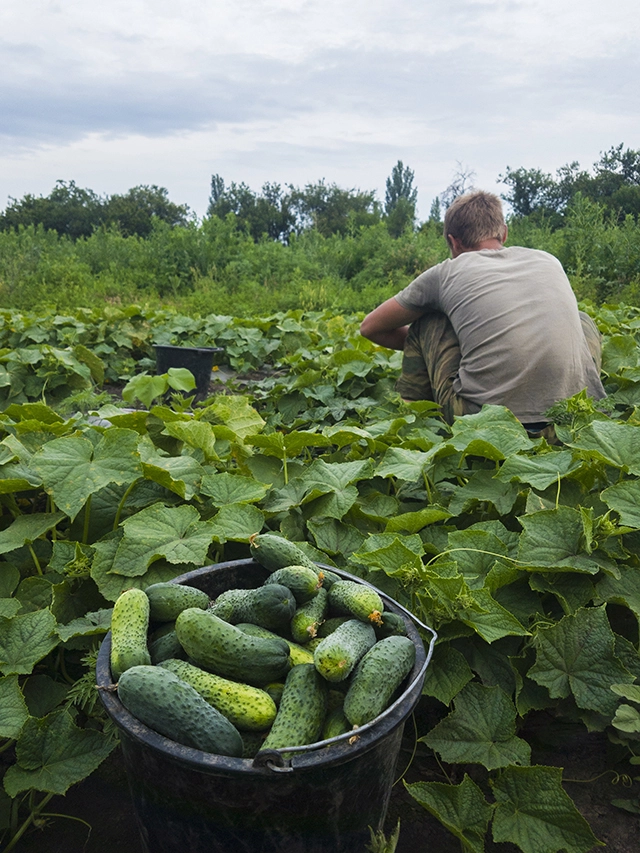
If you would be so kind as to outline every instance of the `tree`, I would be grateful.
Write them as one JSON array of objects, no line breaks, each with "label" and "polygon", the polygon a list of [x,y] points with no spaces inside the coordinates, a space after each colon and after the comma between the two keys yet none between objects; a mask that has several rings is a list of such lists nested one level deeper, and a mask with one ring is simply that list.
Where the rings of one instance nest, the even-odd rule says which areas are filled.
[{"label": "tree", "polygon": [[386,178],[385,210],[388,230],[393,237],[397,237],[408,228],[413,228],[415,221],[415,211],[417,200],[417,189],[413,187],[414,173],[410,168],[404,166],[402,161],[398,160],[397,164],[393,167],[390,177]]},{"label": "tree", "polygon": [[473,182],[477,174],[468,166],[463,166],[461,162],[457,160],[457,167],[454,173],[452,181],[440,196],[441,203],[446,210],[456,198],[473,189]]},{"label": "tree", "polygon": [[293,209],[290,195],[284,194],[280,185],[275,183],[264,183],[260,196],[256,194],[244,183],[237,184],[233,181],[227,189],[223,180],[217,173],[211,180],[211,191],[207,215],[224,218],[231,213],[235,215],[239,226],[245,228],[254,240],[258,241],[266,235],[270,239],[286,242],[296,224],[296,217]]},{"label": "tree", "polygon": [[135,235],[146,237],[151,233],[154,218],[162,221],[173,227],[180,225],[185,226],[188,220],[189,209],[187,205],[178,205],[169,201],[167,189],[156,185],[138,185],[122,195],[112,195],[103,203],[103,221],[107,224],[116,224],[125,236]]},{"label": "tree", "polygon": [[0,218],[0,230],[7,230],[21,226],[36,225],[41,224],[46,230],[55,230],[59,234],[75,239],[88,236],[103,222],[103,200],[91,190],[78,187],[73,180],[69,182],[58,180],[52,192],[46,197],[28,194],[19,200],[10,197],[8,206]]},{"label": "tree", "polygon": [[379,206],[375,199],[375,191],[365,192],[355,189],[345,190],[334,184],[327,185],[324,179],[315,184],[307,184],[303,191],[291,186],[291,204],[297,215],[297,224],[298,230],[313,228],[326,237],[334,233],[347,234],[351,229],[373,224],[380,219]]},{"label": "tree", "polygon": [[557,184],[550,174],[544,173],[538,169],[528,169],[521,167],[515,170],[508,166],[505,173],[497,178],[511,189],[500,196],[509,204],[515,216],[528,216],[535,212],[550,210],[555,210],[557,206]]}]

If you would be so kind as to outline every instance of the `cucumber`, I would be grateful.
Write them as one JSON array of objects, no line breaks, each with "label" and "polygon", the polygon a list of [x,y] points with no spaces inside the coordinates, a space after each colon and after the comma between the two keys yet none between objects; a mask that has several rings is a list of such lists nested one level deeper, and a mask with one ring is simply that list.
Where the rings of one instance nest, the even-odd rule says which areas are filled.
[{"label": "cucumber", "polygon": [[327,695],[327,685],[312,664],[303,664],[293,668],[287,676],[277,714],[271,729],[263,744],[262,749],[276,749],[291,746],[298,746],[316,742],[320,738],[326,713]]},{"label": "cucumber", "polygon": [[206,701],[220,712],[240,731],[264,731],[270,727],[276,715],[276,706],[273,700],[264,690],[227,679],[205,671],[185,661],[174,659],[167,659],[159,665],[174,673],[177,677],[191,685]]},{"label": "cucumber", "polygon": [[262,746],[264,739],[264,733],[252,732],[241,732],[241,735],[243,743],[243,749],[242,758],[247,759],[253,759]]},{"label": "cucumber", "polygon": [[267,533],[265,534],[254,534],[249,538],[250,554],[262,566],[272,572],[285,567],[296,565],[306,566],[317,573],[318,568],[314,562],[310,560],[298,546],[283,537]]},{"label": "cucumber", "polygon": [[364,622],[370,622],[374,624],[381,624],[381,616],[383,609],[382,599],[376,591],[370,587],[352,580],[341,580],[333,583],[329,591],[329,606],[337,613],[350,615]]},{"label": "cucumber", "polygon": [[213,601],[208,609],[209,612],[232,624],[239,620],[236,617],[240,603],[246,596],[249,590],[245,589],[234,589],[227,590],[222,593]]},{"label": "cucumber", "polygon": [[319,576],[318,571],[302,565],[292,565],[274,571],[265,581],[263,585],[276,584],[281,584],[290,589],[294,596],[298,605],[303,605],[316,597],[323,584]]},{"label": "cucumber", "polygon": [[319,568],[318,570],[319,578],[321,579],[323,587],[328,591],[335,582],[343,579],[336,573],[324,568]]},{"label": "cucumber", "polygon": [[307,643],[316,636],[321,625],[325,618],[328,608],[328,593],[324,588],[320,588],[317,595],[312,599],[298,608],[293,615],[290,625],[291,635],[294,641],[301,644]]},{"label": "cucumber", "polygon": [[254,589],[238,589],[228,590],[220,595],[208,611],[232,624],[236,624],[241,622],[252,623],[276,632],[288,631],[290,622],[296,608],[296,601],[292,592],[285,586],[276,583]]},{"label": "cucumber", "polygon": [[381,624],[374,624],[374,628],[376,632],[376,636],[380,639],[390,636],[406,636],[407,632],[405,621],[402,616],[390,611],[383,611],[381,615]]},{"label": "cucumber", "polygon": [[176,633],[181,645],[195,664],[227,678],[259,686],[284,677],[290,668],[290,651],[287,642],[281,638],[271,639],[250,636],[210,612],[194,608],[190,608],[181,612],[176,621]]},{"label": "cucumber", "polygon": [[353,726],[362,725],[378,716],[387,706],[392,696],[415,664],[415,645],[409,638],[401,636],[390,636],[379,641],[367,652],[358,665],[344,700],[344,714]]},{"label": "cucumber", "polygon": [[114,605],[111,622],[111,640],[110,663],[113,680],[117,681],[124,672],[135,665],[151,665],[151,659],[147,645],[150,607],[147,595],[140,588],[132,588],[121,593]]},{"label": "cucumber", "polygon": [[150,602],[150,621],[155,622],[173,622],[181,611],[189,607],[198,607],[205,610],[209,605],[209,596],[201,590],[191,586],[168,582],[160,582],[151,585],[144,590]]},{"label": "cucumber", "polygon": [[284,682],[279,681],[277,682],[271,682],[263,687],[263,688],[273,700],[278,708],[279,706],[284,688]]},{"label": "cucumber", "polygon": [[[289,646],[291,666],[298,665],[302,663],[313,663],[313,653],[297,643],[284,638]],[[244,632],[252,636],[271,638],[278,638],[278,635],[263,627],[250,623],[238,623],[237,627]]]},{"label": "cucumber", "polygon": [[149,638],[148,646],[152,664],[156,665],[165,660],[172,658],[185,658],[186,655],[178,640],[175,630],[175,622],[168,622],[163,624],[161,628],[155,631]]},{"label": "cucumber", "polygon": [[372,626],[356,619],[352,619],[340,625],[332,634],[322,640],[315,650],[314,655],[315,667],[328,682],[340,682],[347,678],[358,662],[376,642],[375,632]]},{"label": "cucumber", "polygon": [[329,618],[318,627],[318,637],[323,638],[329,636],[337,627],[352,618],[346,614],[341,616],[335,616]]},{"label": "cucumber", "polygon": [[327,716],[323,726],[322,737],[323,740],[332,738],[350,731],[352,727],[345,715],[342,707],[336,707]]},{"label": "cucumber", "polygon": [[150,728],[178,743],[207,752],[236,757],[242,756],[243,746],[241,736],[235,727],[221,714],[204,700],[192,686],[181,680],[173,673],[161,667],[141,665],[128,668],[119,679],[117,691],[119,699],[128,711]]}]

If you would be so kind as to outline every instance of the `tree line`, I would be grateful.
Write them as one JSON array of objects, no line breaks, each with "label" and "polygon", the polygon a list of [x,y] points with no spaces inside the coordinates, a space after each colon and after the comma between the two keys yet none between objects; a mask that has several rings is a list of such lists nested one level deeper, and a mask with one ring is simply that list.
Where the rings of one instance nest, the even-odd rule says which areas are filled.
[{"label": "tree line", "polygon": [[[244,182],[227,184],[221,174],[212,175],[209,202],[206,217],[231,218],[237,227],[257,242],[266,239],[288,244],[295,235],[314,230],[324,237],[353,234],[360,228],[383,223],[392,237],[440,223],[442,213],[457,196],[473,187],[474,172],[459,164],[451,182],[432,202],[428,220],[421,223],[416,218],[417,195],[413,171],[399,159],[386,180],[384,203],[378,200],[375,191],[343,188],[323,180],[300,187],[266,182],[257,193]],[[560,167],[554,176],[539,169],[508,166],[497,180],[507,188],[500,194],[509,206],[512,219],[527,219],[555,230],[564,227],[568,210],[578,197],[593,201],[618,222],[631,215],[636,222],[640,211],[640,151],[618,144],[602,154],[591,169],[584,169],[575,161]],[[196,218],[187,205],[170,201],[167,189],[156,185],[139,185],[122,194],[101,196],[70,181],[59,180],[48,196],[25,195],[22,199],[11,198],[0,218],[0,231],[16,230],[23,226],[41,226],[73,240],[88,237],[99,228],[114,228],[125,237],[135,236],[148,238],[156,222],[172,227],[193,225]]]}]

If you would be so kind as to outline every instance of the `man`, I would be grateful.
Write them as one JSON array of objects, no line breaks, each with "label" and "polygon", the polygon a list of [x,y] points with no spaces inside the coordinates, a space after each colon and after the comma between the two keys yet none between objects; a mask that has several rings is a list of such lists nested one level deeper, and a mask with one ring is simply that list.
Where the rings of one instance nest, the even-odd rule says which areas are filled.
[{"label": "man", "polygon": [[478,412],[484,404],[506,405],[532,434],[540,434],[549,423],[544,414],[555,402],[586,389],[596,400],[606,396],[600,378],[600,335],[592,319],[579,310],[570,283],[559,261],[547,252],[516,246],[505,248],[507,230],[499,197],[481,190],[458,197],[445,212],[444,232],[452,257],[425,271],[399,293],[376,308],[362,321],[361,334],[380,345],[404,351],[402,374],[395,387],[405,400],[429,399],[441,404],[444,419],[452,424],[454,416]]}]

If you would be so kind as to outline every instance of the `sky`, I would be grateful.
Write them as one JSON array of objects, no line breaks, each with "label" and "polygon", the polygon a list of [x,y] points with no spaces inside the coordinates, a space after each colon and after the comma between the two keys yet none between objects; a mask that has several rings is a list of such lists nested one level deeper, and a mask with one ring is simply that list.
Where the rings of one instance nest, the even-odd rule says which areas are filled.
[{"label": "sky", "polygon": [[640,8],[637,0],[347,0],[23,0],[4,0],[0,8],[0,209],[26,194],[47,195],[59,178],[108,196],[145,183],[166,187],[173,202],[187,204],[198,217],[205,216],[213,173],[259,191],[265,182],[302,186],[322,180],[347,188],[373,190],[384,203],[385,182],[398,159],[413,170],[420,218],[427,219],[432,200],[446,189],[458,171],[472,174],[475,187],[501,193],[508,189],[498,180],[507,168],[537,168],[549,173],[574,160],[587,169],[614,145],[640,149]]}]

